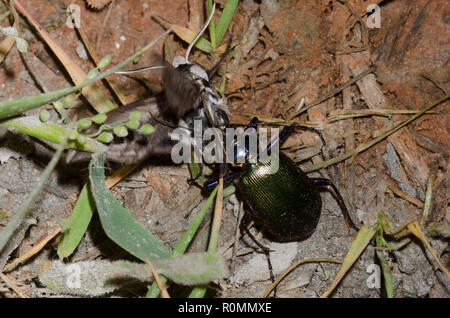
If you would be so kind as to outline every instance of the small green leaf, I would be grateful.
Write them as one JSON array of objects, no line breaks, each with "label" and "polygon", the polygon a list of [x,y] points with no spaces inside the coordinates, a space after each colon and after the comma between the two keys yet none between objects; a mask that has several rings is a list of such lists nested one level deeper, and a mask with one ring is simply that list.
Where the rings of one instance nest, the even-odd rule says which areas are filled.
[{"label": "small green leaf", "polygon": [[202,171],[202,167],[200,163],[197,163],[193,161],[193,157],[192,159],[188,166],[190,171],[191,177],[194,179],[198,178],[200,175]]},{"label": "small green leaf", "polygon": [[99,75],[99,71],[95,68],[91,70],[87,73],[86,80],[91,80],[95,78]]},{"label": "small green leaf", "polygon": [[49,119],[50,115],[48,111],[44,109],[42,110],[41,111],[39,117],[42,122],[47,122]]},{"label": "small green leaf", "polygon": [[57,112],[61,114],[64,108],[63,104],[61,102],[57,101],[56,100],[53,104]]},{"label": "small green leaf", "polygon": [[139,111],[134,111],[130,113],[129,118],[131,120],[140,121],[142,118],[142,113]]},{"label": "small green leaf", "polygon": [[110,55],[106,55],[106,56],[102,58],[100,62],[98,63],[97,67],[99,68],[103,68],[108,66],[108,64],[109,66],[111,61],[111,57]]},{"label": "small green leaf", "polygon": [[82,134],[78,134],[77,139],[76,137],[77,142],[81,145],[83,145],[87,142],[87,138],[86,136]]},{"label": "small green leaf", "polygon": [[25,40],[21,38],[18,37],[16,38],[15,39],[17,47],[18,50],[23,53],[27,52],[28,46],[28,42]]},{"label": "small green leaf", "polygon": [[71,94],[67,95],[64,99],[64,108],[68,108],[72,106],[74,104],[75,100],[74,96]]},{"label": "small green leaf", "polygon": [[99,125],[104,123],[106,121],[107,117],[108,116],[104,113],[101,113],[97,114],[91,117],[91,119],[94,123],[99,124]]},{"label": "small green leaf", "polygon": [[130,120],[128,121],[127,121],[125,125],[126,125],[126,127],[133,131],[138,129],[139,128],[139,124],[140,124],[138,120]]},{"label": "small green leaf", "polygon": [[190,285],[205,284],[214,280],[227,277],[229,274],[228,268],[223,257],[217,253],[210,253],[192,253],[173,256],[173,257],[155,262],[156,271],[161,273],[176,283],[183,285]]},{"label": "small green leaf", "polygon": [[69,135],[69,140],[74,141],[72,140],[76,140],[78,136],[78,132],[76,130],[72,130]]},{"label": "small green leaf", "polygon": [[19,35],[18,31],[13,27],[1,27],[0,25],[0,32],[1,32],[7,36],[14,38],[18,37]]},{"label": "small green leaf", "polygon": [[[149,282],[153,281],[153,275],[148,265],[126,261],[119,261],[111,262],[100,260],[94,261],[83,261],[72,264],[66,264],[61,261],[46,262],[35,265],[33,269],[38,275],[40,282],[47,287],[64,294],[88,296],[99,296],[104,295],[126,285],[134,280]],[[152,262],[158,274],[163,274],[179,284],[189,285],[206,283],[223,278],[229,275],[228,269],[224,259],[221,255],[214,253],[190,253],[192,254],[181,255],[158,261]],[[73,279],[75,272],[77,277],[76,282]]]},{"label": "small green leaf", "polygon": [[376,232],[376,229],[367,228],[363,225],[360,229],[357,235],[353,241],[343,261],[341,266],[338,271],[329,289],[319,297],[323,298],[328,297],[334,289],[339,283],[354,263],[365,249],[372,239]]},{"label": "small green leaf", "polygon": [[230,184],[230,185],[225,188],[224,187],[223,193],[223,197],[226,197],[231,195],[235,193],[236,191],[236,187],[232,184]]},{"label": "small green leaf", "polygon": [[28,45],[27,41],[21,38],[19,38],[19,34],[17,30],[13,27],[0,27],[0,32],[6,35],[7,36],[14,38],[16,42],[17,48],[20,52],[25,52],[27,51]]},{"label": "small green leaf", "polygon": [[104,132],[100,134],[97,138],[100,142],[106,143],[110,143],[113,139],[114,138],[112,134],[109,132]]},{"label": "small green leaf", "polygon": [[118,126],[113,129],[115,135],[119,137],[126,137],[128,135],[128,131],[126,127],[124,126]]},{"label": "small green leaf", "polygon": [[83,130],[87,129],[91,127],[92,123],[91,119],[87,118],[82,118],[84,119],[80,119],[77,123],[77,126],[79,130]]},{"label": "small green leaf", "polygon": [[[215,18],[211,19],[209,26],[210,36],[211,45],[214,49],[215,48],[217,47],[216,36],[216,31],[214,19]],[[208,18],[210,15],[212,10],[213,4],[212,0],[208,0]]]},{"label": "small green leaf", "polygon": [[139,132],[145,135],[148,135],[154,132],[154,130],[155,130],[153,126],[149,124],[145,124],[139,128]]}]

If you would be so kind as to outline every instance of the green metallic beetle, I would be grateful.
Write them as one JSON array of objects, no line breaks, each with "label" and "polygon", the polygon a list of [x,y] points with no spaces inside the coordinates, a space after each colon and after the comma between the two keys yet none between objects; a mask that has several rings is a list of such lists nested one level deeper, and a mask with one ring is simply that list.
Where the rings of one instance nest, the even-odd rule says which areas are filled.
[{"label": "green metallic beetle", "polygon": [[[320,218],[322,203],[319,191],[329,186],[333,189],[338,203],[344,215],[347,226],[356,228],[350,217],[343,199],[338,190],[330,180],[322,178],[310,178],[284,154],[280,152],[273,160],[265,162],[258,160],[254,163],[250,163],[250,151],[244,147],[245,164],[231,164],[232,172],[224,177],[224,182],[229,182],[238,177],[238,185],[239,191],[248,208],[241,222],[241,226],[247,234],[266,254],[272,281],[274,280],[270,258],[269,249],[257,241],[246,226],[247,222],[252,219],[263,226],[273,237],[281,241],[291,241],[309,237],[314,233]],[[289,126],[284,128],[276,139],[270,143],[266,150],[270,151],[274,145],[279,144],[289,135],[293,127]],[[254,117],[247,128],[256,128],[258,119]],[[206,184],[207,188],[217,185],[217,181],[211,181]],[[233,162],[238,162],[236,156]]]}]

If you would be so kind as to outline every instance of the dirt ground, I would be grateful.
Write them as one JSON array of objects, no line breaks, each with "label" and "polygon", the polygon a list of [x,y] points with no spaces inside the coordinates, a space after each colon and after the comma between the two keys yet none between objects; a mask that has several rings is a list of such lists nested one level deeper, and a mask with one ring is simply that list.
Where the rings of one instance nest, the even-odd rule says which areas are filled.
[{"label": "dirt ground", "polygon": [[[446,0],[342,1],[282,0],[240,1],[224,43],[240,46],[226,60],[214,82],[218,87],[225,79],[225,91],[233,124],[245,124],[255,115],[266,123],[272,120],[307,122],[320,131],[323,141],[315,130],[299,128],[285,142],[283,149],[299,166],[304,167],[337,157],[352,150],[398,124],[410,115],[367,116],[331,121],[332,116],[370,110],[420,110],[449,92],[450,9]],[[450,148],[448,100],[386,139],[342,162],[309,174],[330,178],[340,190],[355,223],[371,226],[376,223],[378,212],[383,211],[399,226],[421,217],[429,177],[434,181],[431,210],[424,228],[434,222],[449,221],[448,178]],[[94,66],[78,32],[66,25],[66,9],[71,2],[81,7],[81,29],[97,57],[112,55],[112,65],[119,63],[166,30],[159,17],[197,31],[204,21],[204,0],[178,0],[114,1],[95,11],[83,1],[44,0],[20,0],[22,4],[86,73]],[[206,200],[198,188],[187,183],[190,176],[188,168],[152,158],[111,189],[116,198],[150,231],[172,249]],[[23,225],[0,256],[0,267],[23,254],[54,231],[62,218],[69,217],[87,175],[71,173],[70,168],[61,163],[34,204]],[[22,22],[19,35],[29,42],[28,53],[21,55],[14,46],[0,65],[0,102],[41,93],[40,81],[50,91],[73,85],[64,68],[38,35]],[[2,128],[0,132],[0,211],[7,214],[0,222],[0,231],[33,188],[53,153],[46,145],[30,137],[14,133]],[[251,229],[271,251],[274,272],[277,276],[297,260],[317,257],[343,258],[356,234],[355,230],[347,229],[339,207],[331,194],[324,191],[321,219],[314,235],[302,241],[284,243],[274,242],[255,227]],[[413,238],[409,244],[384,254],[391,270],[395,297],[449,297],[450,282],[420,241]],[[237,255],[229,278],[210,285],[207,297],[259,297],[271,283],[264,254],[246,236],[239,241]],[[310,263],[299,266],[282,281],[278,288],[278,297],[318,297],[328,289],[340,265],[329,263]],[[379,264],[372,244],[364,252],[330,297],[385,297],[383,288],[372,288],[368,281],[370,264]],[[5,274],[30,297],[62,296],[40,284],[32,269],[34,264],[57,259],[56,250],[59,234],[36,255]],[[98,217],[94,217],[83,240],[68,262],[99,259],[131,259],[126,252],[107,239],[100,226]],[[115,75],[111,78],[130,102],[160,91],[161,76],[159,72],[145,72],[128,77]],[[230,260],[241,197],[234,195],[225,199],[218,251]],[[433,249],[448,269],[450,262],[448,238],[427,236]],[[161,64],[163,40],[129,68]],[[212,211],[210,211],[189,251],[204,251],[207,245]],[[207,54],[195,49],[190,59],[208,69],[218,60],[218,54]],[[188,45],[172,33],[165,42],[172,55],[183,55]],[[142,297],[146,288],[118,292],[112,296]],[[19,297],[7,284],[0,280],[0,296]],[[367,19],[366,9],[371,4],[377,5],[380,20]],[[89,109],[81,99],[71,115],[82,116],[81,108]],[[340,86],[368,70],[367,74],[350,85]],[[316,105],[299,113],[302,98],[305,106]],[[218,1],[218,17],[226,1]],[[185,297],[187,290],[182,289],[173,292]],[[9,26],[8,19],[3,19],[0,26]],[[102,84],[104,93],[110,94],[107,86]],[[409,200],[393,192],[407,194]],[[393,247],[401,241],[389,240]],[[38,115],[39,109],[28,113]]]}]

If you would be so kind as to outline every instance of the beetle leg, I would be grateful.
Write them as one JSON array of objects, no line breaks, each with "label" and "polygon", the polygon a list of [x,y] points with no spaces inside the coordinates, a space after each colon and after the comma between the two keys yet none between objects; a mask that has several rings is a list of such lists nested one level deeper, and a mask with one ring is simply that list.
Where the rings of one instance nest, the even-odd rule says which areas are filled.
[{"label": "beetle leg", "polygon": [[[243,217],[241,221],[240,228],[241,226],[241,231],[244,230],[245,232],[256,245],[263,250],[264,254],[265,254],[267,259],[270,276],[272,283],[275,282],[275,278],[273,272],[273,270],[270,258],[270,252],[271,250],[267,247],[263,245],[252,235],[250,231],[246,225],[248,220],[249,212],[246,212]],[[276,287],[274,290],[274,297],[276,297]]]},{"label": "beetle leg", "polygon": [[279,134],[268,146],[266,150],[266,152],[270,151],[271,148],[278,143],[281,145],[283,142],[289,135],[293,130],[293,125],[289,126],[286,126]]},{"label": "beetle leg", "polygon": [[344,215],[345,220],[347,228],[348,227],[353,227],[354,229],[358,229],[357,228],[353,222],[347,209],[344,201],[340,193],[337,188],[329,179],[321,178],[312,178],[310,179],[316,186],[321,187],[331,186],[333,189],[335,196],[340,207]]},{"label": "beetle leg", "polygon": [[[232,172],[223,177],[224,182],[224,186],[227,185],[232,182],[234,178],[235,178],[241,174],[241,172]],[[215,177],[213,177],[206,182],[204,186],[207,188],[210,188],[218,184],[219,182],[217,178]]]}]

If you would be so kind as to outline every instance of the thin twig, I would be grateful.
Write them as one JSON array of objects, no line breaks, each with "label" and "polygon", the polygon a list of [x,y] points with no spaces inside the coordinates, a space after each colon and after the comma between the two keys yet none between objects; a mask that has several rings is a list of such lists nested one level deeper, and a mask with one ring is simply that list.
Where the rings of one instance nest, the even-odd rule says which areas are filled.
[{"label": "thin twig", "polygon": [[299,111],[290,116],[292,118],[291,119],[296,117],[302,113],[313,107],[322,103],[328,99],[334,96],[340,92],[347,87],[348,87],[373,72],[375,68],[374,67],[370,67],[369,69],[363,72],[347,82],[334,89],[328,93],[319,98],[311,104],[303,108]]},{"label": "thin twig", "polygon": [[115,0],[112,0],[110,4],[109,5],[105,18],[98,33],[95,45],[95,50],[97,50],[99,46],[103,33],[105,27],[110,16],[114,3]]},{"label": "thin twig", "polygon": [[241,202],[238,209],[238,214],[237,218],[235,231],[234,242],[233,246],[232,255],[230,263],[231,263],[231,269],[234,273],[235,261],[237,254],[239,240],[240,234],[240,230],[241,214],[243,210],[243,203],[241,200]]},{"label": "thin twig", "polygon": [[305,173],[315,171],[337,163],[347,159],[358,153],[360,153],[366,150],[394,133],[407,125],[411,122],[415,120],[431,109],[440,104],[446,101],[450,97],[446,95],[442,97],[425,108],[420,112],[412,116],[398,125],[379,136],[366,143],[360,145],[352,151],[346,153],[342,155],[326,161],[324,161],[319,164],[307,166],[303,170]]},{"label": "thin twig", "polygon": [[3,268],[2,272],[6,272],[13,268],[20,263],[28,259],[39,252],[44,246],[58,234],[61,232],[61,227],[58,226],[58,228],[41,241],[26,252],[21,256],[12,262],[8,264]]},{"label": "thin twig", "polygon": [[391,247],[390,248],[386,247],[370,246],[368,247],[375,250],[388,251],[395,251],[400,249],[406,245],[411,242],[411,238],[407,238],[405,239],[399,243],[395,245],[391,245]]},{"label": "thin twig", "polygon": [[448,91],[442,84],[435,80],[429,75],[427,74],[421,73],[420,76],[430,81],[431,82],[441,90],[447,95],[449,95]]},{"label": "thin twig", "polygon": [[56,166],[63,152],[70,133],[73,129],[67,129],[66,135],[53,156],[50,162],[44,170],[41,175],[37,184],[34,188],[31,194],[23,204],[19,208],[7,225],[0,233],[0,252],[2,251],[11,236],[17,228],[25,215],[29,211],[31,206],[36,198],[40,193],[49,177]]},{"label": "thin twig", "polygon": [[153,266],[151,262],[147,259],[146,261],[152,272],[154,278],[160,290],[162,298],[170,298],[170,296],[164,283],[160,280],[159,276]]},{"label": "thin twig", "polygon": [[27,294],[20,289],[17,285],[4,274],[0,272],[0,278],[12,289],[22,298],[30,298]]},{"label": "thin twig", "polygon": [[339,264],[343,262],[340,260],[328,258],[310,258],[312,259],[308,259],[302,260],[292,265],[279,276],[277,278],[269,287],[264,293],[261,297],[262,298],[266,298],[272,291],[281,281],[285,277],[294,269],[300,265],[306,263],[326,262],[337,263]]},{"label": "thin twig", "polygon": [[389,186],[388,189],[393,192],[392,193],[405,200],[413,204],[419,208],[421,209],[424,207],[424,203],[416,198],[412,197],[406,193],[397,188],[393,186]]}]

